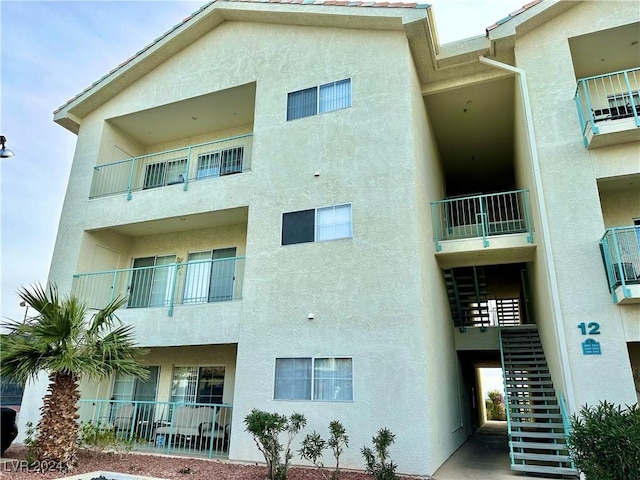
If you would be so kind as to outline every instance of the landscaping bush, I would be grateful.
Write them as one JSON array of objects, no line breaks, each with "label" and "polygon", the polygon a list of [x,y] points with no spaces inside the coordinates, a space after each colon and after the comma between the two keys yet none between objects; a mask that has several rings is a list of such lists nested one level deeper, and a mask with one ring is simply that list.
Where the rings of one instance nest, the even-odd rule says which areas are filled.
[{"label": "landscaping bush", "polygon": [[366,465],[366,472],[371,475],[377,480],[398,480],[399,478],[395,473],[397,466],[389,457],[388,449],[395,441],[395,436],[391,431],[386,428],[382,428],[372,440],[373,444],[373,450],[367,447],[363,447],[361,451],[365,459]]},{"label": "landscaping bush", "polygon": [[[289,417],[275,413],[268,413],[254,408],[251,413],[245,417],[244,422],[246,426],[245,430],[252,434],[255,442],[265,459],[268,469],[268,479],[273,480],[286,480],[289,463],[292,457],[290,449],[293,439],[306,424],[306,419],[302,414],[294,413]],[[287,433],[286,448],[280,441],[280,433]],[[281,457],[284,451],[284,463]]]},{"label": "landscaping bush", "polygon": [[637,404],[623,409],[619,406],[604,401],[595,406],[584,406],[578,415],[573,415],[571,419],[572,430],[569,437],[569,446],[571,454],[577,468],[586,475],[588,480],[638,480],[640,476],[640,410]]},{"label": "landscaping bush", "polygon": [[[315,432],[307,435],[302,443],[302,448],[298,451],[301,457],[311,462],[321,470],[324,466],[320,459],[323,455],[323,450],[328,447],[332,450],[336,463],[335,468],[331,475],[331,480],[339,480],[340,473],[339,462],[339,458],[342,453],[344,448],[348,446],[349,437],[346,434],[346,430],[342,424],[338,421],[332,421],[329,425],[330,438],[327,440],[322,439],[319,433]],[[326,478],[324,473],[322,473],[323,478]]]}]

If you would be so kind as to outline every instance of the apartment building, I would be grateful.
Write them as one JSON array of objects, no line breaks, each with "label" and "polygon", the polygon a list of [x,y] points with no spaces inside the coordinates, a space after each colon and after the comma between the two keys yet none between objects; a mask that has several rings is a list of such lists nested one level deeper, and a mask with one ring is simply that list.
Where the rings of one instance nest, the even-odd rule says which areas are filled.
[{"label": "apartment building", "polygon": [[[401,473],[431,475],[484,420],[479,367],[502,367],[508,403],[512,469],[532,473],[574,474],[565,443],[567,415],[604,399],[625,405],[639,401],[633,371],[640,370],[640,16],[636,1],[533,1],[487,29],[487,35],[441,46],[429,5],[323,1],[304,3],[217,0],[211,2],[59,108],[53,120],[78,136],[49,279],[98,308],[119,294],[129,298],[118,318],[134,327],[152,375],[144,382],[120,375],[105,383],[82,383],[81,419],[106,422],[142,450],[254,461],[262,460],[242,421],[252,409],[305,414],[310,430],[325,432],[330,420],[341,420],[352,440],[340,463],[349,468],[364,468],[360,450],[382,426],[398,435],[391,451]],[[45,383],[26,388],[20,421],[36,420]]]}]

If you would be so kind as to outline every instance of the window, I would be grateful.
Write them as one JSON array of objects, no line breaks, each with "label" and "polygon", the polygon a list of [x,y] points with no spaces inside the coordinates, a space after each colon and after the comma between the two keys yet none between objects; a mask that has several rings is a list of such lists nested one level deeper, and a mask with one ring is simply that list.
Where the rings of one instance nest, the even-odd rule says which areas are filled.
[{"label": "window", "polygon": [[283,214],[282,225],[282,245],[286,245],[344,238],[350,238],[352,234],[351,204],[340,205],[320,208],[286,213]]},{"label": "window", "polygon": [[223,401],[223,397],[225,366],[207,366],[199,367],[187,366],[185,367],[174,367],[170,402],[221,404]]},{"label": "window", "polygon": [[334,401],[353,401],[353,381],[352,358],[276,358],[276,364],[274,394],[274,399],[281,400],[305,400]]},{"label": "window", "polygon": [[236,259],[236,247],[190,253],[188,259],[184,291],[183,303],[187,304],[226,301],[233,299]]},{"label": "window", "polygon": [[127,308],[138,308],[143,307],[166,306],[170,304],[171,296],[175,274],[175,269],[176,255],[168,255],[166,256],[135,258],[133,264],[133,268],[131,272],[130,283],[128,287],[128,299]]},{"label": "window", "polygon": [[146,165],[145,170],[143,189],[147,189],[180,183],[184,183],[184,180],[186,172],[187,159],[180,159],[176,160],[168,161]]},{"label": "window", "polygon": [[351,78],[338,81],[294,92],[288,93],[287,110],[287,121],[289,121],[331,111],[347,108],[351,106]]},{"label": "window", "polygon": [[197,180],[201,179],[238,173],[242,173],[244,148],[243,145],[229,149],[212,152],[200,155],[198,157]]}]

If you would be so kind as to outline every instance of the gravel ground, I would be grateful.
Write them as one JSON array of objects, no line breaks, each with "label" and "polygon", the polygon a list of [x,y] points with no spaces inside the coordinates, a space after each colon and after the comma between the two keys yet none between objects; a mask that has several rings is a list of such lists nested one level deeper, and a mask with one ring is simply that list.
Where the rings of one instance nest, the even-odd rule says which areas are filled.
[{"label": "gravel ground", "polygon": [[[0,467],[0,479],[5,480],[42,480],[57,479],[76,474],[98,471],[107,471],[159,477],[167,479],[194,480],[264,480],[266,476],[266,466],[239,464],[221,460],[212,460],[129,453],[125,454],[111,453],[101,453],[94,457],[83,451],[78,453],[78,465],[72,472],[64,473],[57,471],[49,471],[45,473],[29,471],[23,461],[25,452],[24,447],[12,446],[7,451]],[[324,480],[320,471],[310,468],[290,468],[288,476],[289,480]],[[340,476],[341,480],[370,480],[373,478],[360,472],[344,472]],[[330,471],[326,469],[327,479],[330,475]]]}]

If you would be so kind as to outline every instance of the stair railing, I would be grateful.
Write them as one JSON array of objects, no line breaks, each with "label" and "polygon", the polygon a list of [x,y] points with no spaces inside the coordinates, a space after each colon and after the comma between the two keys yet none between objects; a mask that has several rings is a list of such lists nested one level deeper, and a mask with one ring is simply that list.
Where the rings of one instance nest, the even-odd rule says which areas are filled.
[{"label": "stair railing", "polygon": [[[567,446],[569,446],[569,437],[571,430],[571,426],[569,421],[569,417],[563,393],[558,390],[557,394],[564,430],[566,441]],[[576,468],[571,453],[571,449],[569,448],[570,455],[571,461],[571,466],[574,470]]]},{"label": "stair railing", "polygon": [[[505,397],[505,410],[507,425],[507,429],[509,438],[511,438],[512,429],[511,424],[511,415],[509,405],[509,393],[507,387],[507,379],[505,361],[503,346],[502,330],[500,325],[498,325],[498,329],[500,353],[503,376],[503,381]],[[509,452],[510,457],[511,465],[515,465],[515,460],[514,455],[513,448],[510,447]]]}]

